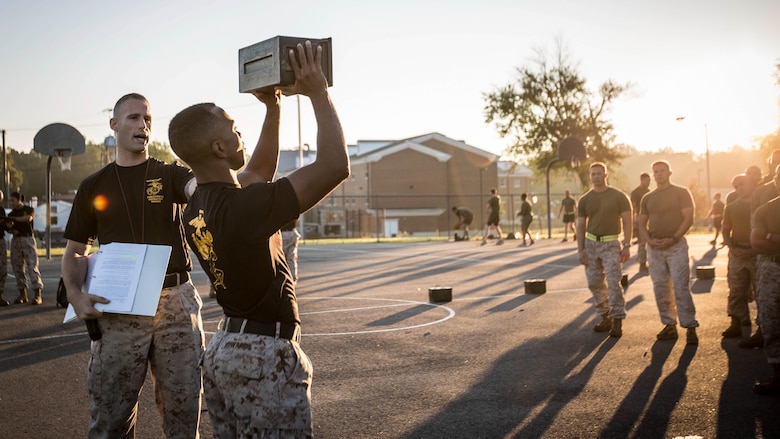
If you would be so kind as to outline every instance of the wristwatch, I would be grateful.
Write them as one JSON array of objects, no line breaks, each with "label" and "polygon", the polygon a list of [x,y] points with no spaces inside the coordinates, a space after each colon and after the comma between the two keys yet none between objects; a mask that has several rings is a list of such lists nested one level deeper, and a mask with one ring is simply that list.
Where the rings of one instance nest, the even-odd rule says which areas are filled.
[{"label": "wristwatch", "polygon": [[622,247],[625,248],[630,248],[631,245],[629,241],[623,241],[622,243]]}]

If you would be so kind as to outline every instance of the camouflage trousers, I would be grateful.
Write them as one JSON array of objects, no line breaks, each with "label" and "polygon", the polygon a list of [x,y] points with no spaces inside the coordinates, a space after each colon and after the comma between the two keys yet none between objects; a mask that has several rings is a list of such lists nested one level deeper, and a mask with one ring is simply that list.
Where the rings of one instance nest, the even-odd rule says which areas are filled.
[{"label": "camouflage trousers", "polygon": [[757,302],[759,324],[764,338],[764,352],[769,363],[780,363],[780,263],[768,261],[764,259],[759,258],[757,269],[758,286],[756,298]]},{"label": "camouflage trousers", "polygon": [[4,293],[6,279],[7,279],[7,256],[6,243],[4,238],[0,237],[0,255],[2,256],[2,260],[0,260],[0,296]]},{"label": "camouflage trousers", "polygon": [[633,227],[634,233],[637,239],[637,262],[641,264],[647,264],[647,249],[646,242],[642,236],[642,235],[637,232],[639,226],[635,220]]},{"label": "camouflage trousers", "polygon": [[12,268],[15,276],[18,289],[28,289],[28,284],[27,275],[29,272],[29,286],[33,289],[43,288],[43,285],[39,269],[36,240],[33,236],[21,236],[19,237],[14,237],[11,242],[11,250],[10,255]]},{"label": "camouflage trousers", "polygon": [[587,260],[585,269],[588,286],[594,299],[595,308],[600,315],[606,315],[614,319],[624,319],[626,314],[624,293],[621,284],[622,271],[620,258],[621,246],[619,241],[599,242],[586,239],[584,250]]},{"label": "camouflage trousers", "polygon": [[736,256],[730,251],[729,253],[727,278],[729,289],[728,302],[727,309],[728,315],[739,319],[743,321],[751,319],[748,305],[753,299],[753,289],[756,284],[756,257],[740,257]]},{"label": "camouflage trousers", "polygon": [[198,438],[202,386],[200,362],[204,349],[204,335],[201,317],[202,301],[192,283],[188,282],[175,287],[163,289],[155,317],[107,313],[98,320],[103,335],[101,340],[91,342],[91,357],[88,367],[87,387],[91,398],[88,438],[134,438],[138,408],[138,397],[143,386],[148,368],[151,372],[158,411],[162,417],[164,437],[170,438]]},{"label": "camouflage trousers", "polygon": [[311,409],[311,388],[313,369],[310,361],[297,342],[284,339],[246,333],[231,333],[220,329],[215,334],[207,347],[203,362],[204,380],[204,396],[216,438],[313,438],[313,427]]},{"label": "camouflage trousers", "polygon": [[290,269],[293,280],[298,281],[298,242],[300,235],[297,230],[292,230],[290,231],[283,231],[281,232],[283,244],[283,249],[287,263]]},{"label": "camouflage trousers", "polygon": [[665,250],[655,249],[649,246],[647,248],[649,272],[653,285],[656,302],[662,323],[669,325],[676,325],[679,317],[680,326],[687,328],[700,326],[696,319],[695,307],[690,290],[690,270],[688,258],[688,247],[686,239],[682,238],[675,244]]}]

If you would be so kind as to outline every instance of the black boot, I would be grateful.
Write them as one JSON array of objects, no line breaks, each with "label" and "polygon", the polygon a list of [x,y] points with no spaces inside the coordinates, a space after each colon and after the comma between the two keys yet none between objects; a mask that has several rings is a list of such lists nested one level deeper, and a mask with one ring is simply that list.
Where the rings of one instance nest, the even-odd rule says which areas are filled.
[{"label": "black boot", "polygon": [[21,289],[19,289],[20,294],[18,298],[14,300],[14,304],[23,304],[28,302],[28,299],[26,287]]},{"label": "black boot", "polygon": [[0,306],[9,306],[11,303],[3,297],[3,292],[4,291],[0,290]]},{"label": "black boot", "polygon": [[731,324],[727,329],[722,332],[722,338],[730,338],[741,337],[742,333],[742,325],[740,320],[736,316],[731,316]]},{"label": "black boot", "polygon": [[739,341],[738,346],[741,348],[752,349],[759,348],[763,348],[764,344],[764,339],[761,330],[759,326],[753,336],[748,339]]},{"label": "black boot", "polygon": [[773,375],[767,381],[754,384],[753,390],[755,394],[776,396],[780,395],[780,363],[771,363],[770,365],[773,370]]}]

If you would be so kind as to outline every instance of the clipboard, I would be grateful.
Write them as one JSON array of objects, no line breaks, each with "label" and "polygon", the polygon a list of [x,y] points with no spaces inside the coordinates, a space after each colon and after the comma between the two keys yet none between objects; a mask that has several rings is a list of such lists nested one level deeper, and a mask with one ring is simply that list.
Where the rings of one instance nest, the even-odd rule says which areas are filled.
[{"label": "clipboard", "polygon": [[[96,304],[96,308],[104,312],[148,316],[154,316],[156,312],[172,247],[164,245],[120,243],[111,243],[103,246],[96,252],[88,256],[90,260],[87,277],[91,282],[85,282],[83,289],[90,294],[103,295],[99,292],[87,290],[87,286],[97,284],[96,280],[103,276],[112,276],[108,270],[101,271],[101,265],[97,259],[111,255],[116,256],[116,251],[121,252],[129,249],[133,256],[142,255],[143,260],[137,262],[137,270],[133,271],[133,283],[136,287],[131,291],[132,299],[132,307],[128,310],[126,306],[120,310],[112,309],[111,304]],[[63,322],[66,323],[77,318],[74,308],[69,303]]]}]

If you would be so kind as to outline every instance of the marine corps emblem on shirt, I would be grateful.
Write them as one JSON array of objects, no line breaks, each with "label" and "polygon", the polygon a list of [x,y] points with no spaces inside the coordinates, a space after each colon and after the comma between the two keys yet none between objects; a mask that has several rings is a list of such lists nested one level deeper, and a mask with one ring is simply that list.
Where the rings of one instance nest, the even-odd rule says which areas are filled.
[{"label": "marine corps emblem on shirt", "polygon": [[158,178],[156,179],[152,179],[146,180],[146,190],[147,198],[150,203],[157,204],[162,203],[164,196],[159,194],[163,190],[162,178]]}]

